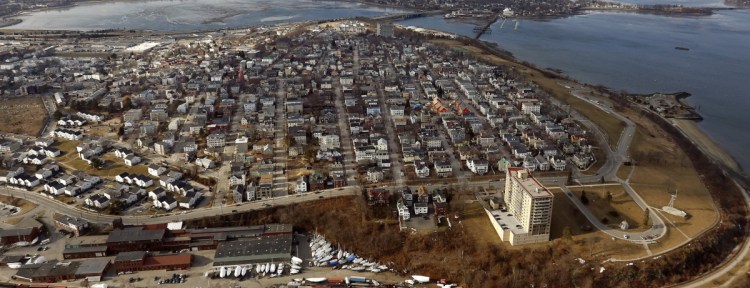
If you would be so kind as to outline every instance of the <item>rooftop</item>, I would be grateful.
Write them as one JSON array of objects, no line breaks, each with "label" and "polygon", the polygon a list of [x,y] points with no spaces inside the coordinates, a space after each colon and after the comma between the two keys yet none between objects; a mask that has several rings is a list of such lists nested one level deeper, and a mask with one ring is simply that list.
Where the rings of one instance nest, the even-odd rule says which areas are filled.
[{"label": "rooftop", "polygon": [[146,257],[143,266],[156,266],[177,265],[191,265],[193,254],[175,254],[173,255],[162,255]]},{"label": "rooftop", "polygon": [[110,263],[110,260],[107,258],[95,258],[91,259],[87,259],[86,261],[80,261],[78,268],[76,272],[77,275],[84,275],[99,274],[104,273],[105,270]]},{"label": "rooftop", "polygon": [[76,247],[93,246],[97,246],[101,245],[107,241],[108,235],[97,235],[93,236],[82,236],[66,239],[65,247]]},{"label": "rooftop", "polygon": [[116,257],[115,258],[115,262],[137,261],[141,261],[142,260],[146,257],[146,252],[144,251],[132,251],[128,252],[124,252],[118,253]]},{"label": "rooftop", "polygon": [[25,265],[18,269],[16,276],[20,278],[31,279],[42,277],[56,277],[64,275],[73,275],[78,269],[81,262],[63,262],[51,261],[46,263]]},{"label": "rooftop", "polygon": [[98,245],[96,246],[89,246],[69,247],[65,247],[63,251],[63,254],[87,253],[106,252],[108,248],[104,245]]},{"label": "rooftop", "polygon": [[155,230],[141,230],[138,228],[134,229],[113,230],[109,235],[106,242],[109,243],[127,242],[146,241],[159,241],[163,239],[166,232],[167,231],[163,229]]},{"label": "rooftop", "polygon": [[504,230],[508,230],[515,234],[521,234],[526,233],[521,224],[510,212],[503,212],[499,210],[495,210],[490,212],[493,216],[495,222],[496,220]]},{"label": "rooftop", "polygon": [[292,235],[274,235],[272,236],[265,236],[249,239],[244,239],[233,241],[221,242],[217,248],[214,259],[214,266],[219,266],[242,263],[253,263],[271,261],[278,259],[287,259],[291,258]]},{"label": "rooftop", "polygon": [[546,187],[545,187],[532,176],[529,173],[528,169],[522,168],[509,168],[508,170],[511,177],[521,187],[530,195],[535,198],[542,198],[553,197],[552,193],[549,192]]}]

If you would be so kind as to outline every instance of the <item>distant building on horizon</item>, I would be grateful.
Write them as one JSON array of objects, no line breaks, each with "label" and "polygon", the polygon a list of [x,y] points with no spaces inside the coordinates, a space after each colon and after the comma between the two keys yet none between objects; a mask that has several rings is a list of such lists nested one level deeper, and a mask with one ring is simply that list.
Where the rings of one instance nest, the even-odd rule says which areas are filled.
[{"label": "distant building on horizon", "polygon": [[393,24],[389,23],[377,23],[377,34],[378,36],[387,37],[394,37],[394,28]]}]

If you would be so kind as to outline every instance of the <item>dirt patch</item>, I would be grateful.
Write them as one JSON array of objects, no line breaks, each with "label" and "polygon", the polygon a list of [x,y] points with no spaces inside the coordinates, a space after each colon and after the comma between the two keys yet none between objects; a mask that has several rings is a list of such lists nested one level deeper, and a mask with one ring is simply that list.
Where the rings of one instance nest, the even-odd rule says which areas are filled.
[{"label": "dirt patch", "polygon": [[6,133],[21,134],[32,136],[37,136],[44,125],[44,120],[47,114],[41,96],[29,96],[17,98],[4,98],[0,99],[0,132]]}]

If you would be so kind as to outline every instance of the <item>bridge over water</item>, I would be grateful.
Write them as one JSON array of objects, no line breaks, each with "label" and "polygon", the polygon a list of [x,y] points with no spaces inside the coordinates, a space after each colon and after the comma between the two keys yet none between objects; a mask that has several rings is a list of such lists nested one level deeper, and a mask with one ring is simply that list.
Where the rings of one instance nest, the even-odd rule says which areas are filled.
[{"label": "bridge over water", "polygon": [[439,15],[443,15],[447,12],[443,10],[432,10],[430,11],[420,11],[401,13],[395,14],[391,14],[375,17],[370,18],[376,21],[390,21],[403,20],[415,18],[431,16]]}]

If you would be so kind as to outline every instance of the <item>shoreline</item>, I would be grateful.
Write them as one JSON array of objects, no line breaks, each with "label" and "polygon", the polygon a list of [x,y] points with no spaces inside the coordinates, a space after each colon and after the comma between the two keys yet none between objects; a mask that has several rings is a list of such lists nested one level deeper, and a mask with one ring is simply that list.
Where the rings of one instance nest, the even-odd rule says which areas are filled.
[{"label": "shoreline", "polygon": [[694,144],[703,150],[711,157],[722,163],[734,171],[741,173],[745,172],[742,167],[728,151],[727,151],[717,142],[692,120],[680,119],[666,119],[670,122],[679,130],[683,132],[688,138],[692,140]]}]

